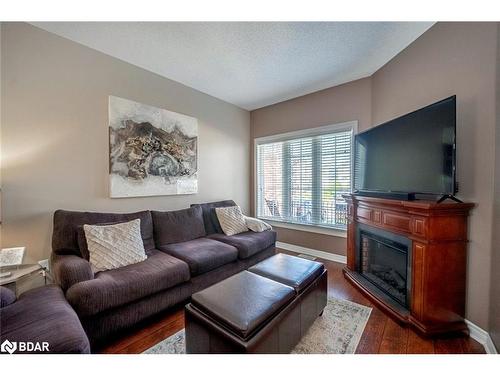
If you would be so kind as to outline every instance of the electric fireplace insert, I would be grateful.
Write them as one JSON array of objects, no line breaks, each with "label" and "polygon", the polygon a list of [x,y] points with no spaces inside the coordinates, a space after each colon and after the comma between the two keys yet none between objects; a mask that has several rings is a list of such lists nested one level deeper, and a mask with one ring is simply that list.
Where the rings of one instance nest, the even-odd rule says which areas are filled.
[{"label": "electric fireplace insert", "polygon": [[405,237],[376,228],[362,224],[358,224],[356,243],[357,243],[357,266],[359,274],[368,281],[375,287],[387,295],[396,302],[406,308],[410,308],[411,266],[411,240]]}]

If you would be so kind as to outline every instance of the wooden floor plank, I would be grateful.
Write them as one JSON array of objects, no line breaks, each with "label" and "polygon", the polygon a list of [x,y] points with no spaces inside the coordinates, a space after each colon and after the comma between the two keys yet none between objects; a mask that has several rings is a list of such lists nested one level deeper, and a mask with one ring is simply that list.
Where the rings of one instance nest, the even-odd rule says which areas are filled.
[{"label": "wooden floor plank", "polygon": [[484,346],[480,344],[480,343],[469,337],[464,337],[466,338],[462,338],[462,344],[463,350],[465,354],[486,354]]},{"label": "wooden floor plank", "polygon": [[457,337],[455,338],[442,338],[434,340],[435,354],[464,354],[463,338]]},{"label": "wooden floor plank", "polygon": [[[139,353],[154,345],[158,342],[175,333],[184,327],[184,312],[182,308],[178,308],[170,313],[157,316],[155,320],[149,324],[141,325],[127,334],[119,337],[115,339],[98,351],[104,354],[105,353],[112,353],[116,354],[123,353],[130,353],[130,349],[126,349],[134,345],[139,348],[149,344],[144,350],[133,352],[131,353]],[[159,341],[153,342],[156,336]],[[159,336],[159,332],[164,334]]]},{"label": "wooden floor plank", "polygon": [[135,341],[128,346],[119,351],[120,354],[128,354],[141,353],[148,349],[152,347],[166,338],[176,333],[184,328],[184,320],[177,320],[171,322],[160,329],[152,333],[145,339]]},{"label": "wooden floor plank", "polygon": [[416,333],[410,329],[408,335],[407,354],[435,354],[434,347],[434,342],[435,341],[423,338]]},{"label": "wooden floor plank", "polygon": [[379,352],[380,346],[382,340],[385,327],[388,317],[376,307],[373,307],[371,314],[357,348],[356,353],[359,354],[376,354]]},{"label": "wooden floor plank", "polygon": [[409,329],[401,326],[393,320],[389,318],[386,323],[379,351],[380,354],[407,354],[407,349]]},{"label": "wooden floor plank", "polygon": [[[435,340],[422,338],[408,328],[403,328],[376,307],[348,282],[343,276],[342,270],[345,265],[329,261],[318,259],[323,262],[328,270],[328,294],[332,297],[347,300],[371,307],[373,309],[357,348],[356,353],[385,353],[389,354],[404,353],[484,353],[484,349],[481,344],[470,338],[459,337]],[[140,353],[175,333],[184,327],[184,316],[182,307],[159,316],[138,328],[104,346],[99,352],[104,353]],[[295,255],[295,253],[285,252]]]}]

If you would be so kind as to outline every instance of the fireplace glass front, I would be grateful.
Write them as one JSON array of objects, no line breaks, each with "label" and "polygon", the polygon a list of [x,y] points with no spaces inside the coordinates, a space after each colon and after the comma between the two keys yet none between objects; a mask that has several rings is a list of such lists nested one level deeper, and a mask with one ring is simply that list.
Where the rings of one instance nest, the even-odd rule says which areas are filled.
[{"label": "fireplace glass front", "polygon": [[409,254],[411,242],[406,238],[373,228],[367,227],[359,230],[358,237],[359,265],[358,265],[360,274],[378,288],[404,307],[409,307],[409,282],[410,278],[409,271]]}]

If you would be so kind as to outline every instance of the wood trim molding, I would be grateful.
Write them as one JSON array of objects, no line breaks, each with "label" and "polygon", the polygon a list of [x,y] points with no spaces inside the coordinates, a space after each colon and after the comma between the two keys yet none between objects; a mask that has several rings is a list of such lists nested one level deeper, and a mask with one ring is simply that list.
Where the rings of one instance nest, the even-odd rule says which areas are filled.
[{"label": "wood trim molding", "polygon": [[485,350],[487,354],[498,354],[497,350],[488,332],[484,330],[480,327],[470,321],[466,319],[465,322],[469,330],[469,334],[471,338],[472,338],[484,346]]},{"label": "wood trim molding", "polygon": [[346,256],[330,253],[323,251],[312,249],[296,245],[277,241],[276,243],[276,247],[281,249],[303,254],[314,256],[320,258],[331,261],[343,264],[346,264],[347,260]]}]

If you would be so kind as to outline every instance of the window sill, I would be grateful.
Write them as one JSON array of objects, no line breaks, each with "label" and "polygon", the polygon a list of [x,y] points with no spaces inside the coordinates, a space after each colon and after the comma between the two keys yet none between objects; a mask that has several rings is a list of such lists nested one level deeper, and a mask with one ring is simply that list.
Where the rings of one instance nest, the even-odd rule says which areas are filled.
[{"label": "window sill", "polygon": [[347,238],[347,230],[341,229],[331,228],[322,226],[301,224],[278,221],[265,218],[258,218],[264,221],[275,227],[289,229],[320,234],[327,235],[344,238]]}]

